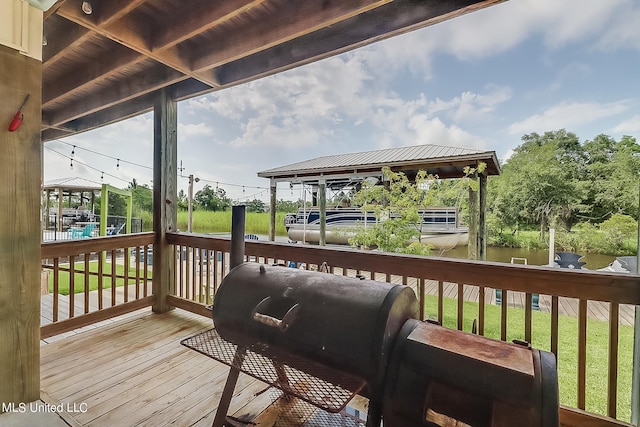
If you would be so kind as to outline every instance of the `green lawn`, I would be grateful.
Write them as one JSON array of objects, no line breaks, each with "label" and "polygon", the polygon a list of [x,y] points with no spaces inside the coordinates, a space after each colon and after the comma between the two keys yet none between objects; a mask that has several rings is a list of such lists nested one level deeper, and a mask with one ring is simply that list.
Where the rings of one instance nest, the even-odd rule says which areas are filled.
[{"label": "green lawn", "polygon": [[[84,292],[84,262],[75,262],[74,287],[75,293],[79,293]],[[59,294],[65,295],[69,295],[70,289],[70,273],[67,271],[60,271],[58,289],[59,287]],[[89,275],[89,290],[98,290],[98,261],[91,261],[89,264],[89,273],[97,273]],[[129,270],[129,284],[135,284],[134,278],[136,273],[135,263]],[[103,276],[103,288],[111,288],[112,280],[110,276]],[[103,262],[103,274],[111,274],[112,264],[108,262]],[[124,276],[124,266],[120,264],[116,264],[116,275],[119,276]],[[53,274],[49,275],[49,291],[53,293]],[[124,286],[124,277],[118,277],[116,280],[116,286]],[[139,274],[143,277],[144,271],[142,266]],[[148,274],[149,280],[153,276],[149,270]],[[68,264],[60,266],[62,268],[68,268]]]},{"label": "green lawn", "polygon": [[[586,410],[606,416],[607,392],[608,340],[608,323],[589,319],[587,323],[587,349]],[[559,315],[558,349],[558,372],[561,403],[575,408],[577,404],[578,325],[577,318]],[[633,347],[633,327],[621,325],[619,331],[619,347],[617,418],[626,421],[630,419],[632,357]],[[550,351],[550,336],[551,314],[535,311],[532,314],[532,347]],[[508,308],[508,319],[507,340],[524,339],[524,309]],[[500,306],[485,305],[485,336],[500,339]],[[446,327],[457,328],[457,300],[445,298],[443,323]],[[478,303],[464,302],[464,331],[471,331],[473,319],[478,318]],[[426,315],[432,319],[437,319],[437,296],[426,296]]]}]

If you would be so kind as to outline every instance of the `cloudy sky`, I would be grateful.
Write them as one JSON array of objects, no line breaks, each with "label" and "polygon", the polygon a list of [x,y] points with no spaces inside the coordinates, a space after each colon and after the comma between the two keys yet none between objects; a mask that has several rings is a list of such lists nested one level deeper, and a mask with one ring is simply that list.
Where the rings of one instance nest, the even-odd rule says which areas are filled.
[{"label": "cloudy sky", "polygon": [[[495,151],[500,159],[506,159],[524,134],[566,128],[584,141],[603,133],[618,139],[625,134],[640,138],[640,6],[637,0],[512,0],[483,10],[267,78],[183,102],[178,104],[178,163],[184,167],[178,188],[186,191],[188,174],[201,178],[194,191],[206,184],[222,187],[236,201],[257,198],[268,201],[268,181],[256,176],[259,171],[321,156],[421,144],[455,146]],[[124,188],[133,179],[152,186],[152,114],[147,114],[98,130],[45,144],[45,181],[75,176]],[[302,196],[299,189],[283,184],[278,188],[278,198],[295,199]],[[72,149],[75,167],[69,168]]]}]

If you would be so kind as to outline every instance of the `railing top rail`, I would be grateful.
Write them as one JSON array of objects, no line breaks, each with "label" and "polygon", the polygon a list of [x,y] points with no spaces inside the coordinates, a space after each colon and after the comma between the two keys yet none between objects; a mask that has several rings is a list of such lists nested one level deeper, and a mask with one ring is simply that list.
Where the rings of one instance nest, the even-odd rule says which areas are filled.
[{"label": "railing top rail", "polygon": [[[325,247],[260,241],[245,241],[246,253],[250,255],[281,260],[291,260],[319,265],[325,262],[329,265],[375,272],[381,272],[398,275],[511,290],[626,304],[640,305],[640,276],[632,274],[563,269],[541,266],[524,265],[434,257],[429,257],[358,250],[346,248]],[[204,235],[194,235],[183,233],[166,233],[169,243],[186,245],[208,249],[229,250],[230,240]]]},{"label": "railing top rail", "polygon": [[126,235],[112,236],[105,236],[92,238],[41,243],[41,258],[52,258],[62,256],[68,256],[115,249],[120,248],[146,245],[154,243],[154,233],[149,232],[147,233],[139,233]]}]

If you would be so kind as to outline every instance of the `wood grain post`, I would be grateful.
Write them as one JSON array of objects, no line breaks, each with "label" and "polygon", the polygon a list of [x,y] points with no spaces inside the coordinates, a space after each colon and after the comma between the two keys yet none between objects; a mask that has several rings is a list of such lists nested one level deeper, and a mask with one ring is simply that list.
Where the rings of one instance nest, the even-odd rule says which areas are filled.
[{"label": "wood grain post", "polygon": [[487,244],[487,237],[486,214],[487,208],[486,204],[487,188],[487,175],[484,173],[479,173],[479,191],[478,234],[478,245],[477,249],[478,253],[478,259],[481,260],[486,261]]},{"label": "wood grain post", "polygon": [[[3,152],[0,160],[0,242],[0,344],[0,403],[20,403],[31,402],[39,398],[40,372],[40,237],[41,104],[41,62],[0,44],[0,142]],[[8,132],[9,125],[27,95],[31,96],[23,111],[23,124],[14,132]]]},{"label": "wood grain post", "polygon": [[277,189],[277,185],[276,181],[272,179],[270,182],[270,217],[269,240],[271,241],[275,241],[276,231],[276,222],[277,204],[276,197]]},{"label": "wood grain post", "polygon": [[319,217],[320,227],[319,245],[323,247],[326,243],[326,183],[324,179],[319,180],[318,190],[320,218]]},{"label": "wood grain post", "polygon": [[[479,259],[478,255],[478,241],[479,219],[479,198],[478,191],[476,191],[469,185],[468,195],[469,193],[469,229],[468,252],[468,259],[475,260]],[[470,176],[470,179],[477,181],[477,172]]]},{"label": "wood grain post", "polygon": [[166,232],[176,231],[177,215],[177,108],[176,101],[171,98],[167,89],[162,89],[158,93],[154,106],[154,161],[153,204],[154,208],[153,223],[154,232],[153,265],[153,289],[155,300],[153,306],[153,311],[159,313],[165,312],[171,309],[166,297],[174,294],[175,284],[174,263],[172,258],[174,253],[166,238]]}]

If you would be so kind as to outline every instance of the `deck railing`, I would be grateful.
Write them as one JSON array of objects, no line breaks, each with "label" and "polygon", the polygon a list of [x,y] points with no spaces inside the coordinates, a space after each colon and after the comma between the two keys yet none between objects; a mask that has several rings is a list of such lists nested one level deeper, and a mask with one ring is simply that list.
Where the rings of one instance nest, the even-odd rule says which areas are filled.
[{"label": "deck railing", "polygon": [[[640,303],[640,277],[632,275],[451,259],[439,257],[423,257],[302,245],[249,241],[245,241],[245,254],[248,260],[269,264],[274,263],[308,269],[327,269],[332,274],[359,275],[376,280],[404,284],[413,288],[420,302],[420,318],[438,320],[446,326],[506,340],[518,339],[533,342],[536,347],[550,351],[559,356],[560,371],[576,373],[560,376],[560,383],[571,383],[576,392],[561,397],[565,404],[561,410],[561,422],[568,426],[591,425],[629,425],[616,419],[622,412],[627,419],[630,406],[629,378],[618,377],[620,366],[630,366],[629,339],[634,307]],[[189,234],[167,233],[168,242],[175,245],[176,291],[170,299],[173,305],[205,315],[211,315],[207,309],[224,275],[228,272],[230,240]],[[607,396],[604,408],[587,405],[588,389]],[[608,354],[591,355],[589,343],[596,340],[608,342]],[[495,290],[502,290],[501,307],[496,306]],[[573,341],[571,348],[559,348],[560,342]],[[534,298],[538,299],[539,313],[531,307]],[[591,328],[596,336],[589,336]],[[600,336],[603,328],[607,336]]]},{"label": "deck railing", "polygon": [[114,317],[153,304],[153,298],[151,290],[151,267],[146,261],[152,254],[153,232],[132,235],[94,238],[78,240],[46,243],[41,244],[42,274],[41,338],[45,338]]}]

